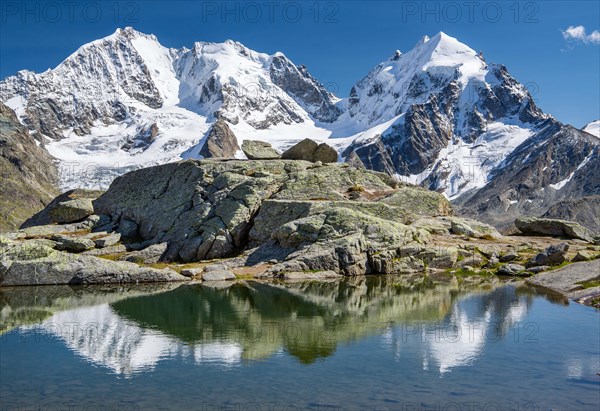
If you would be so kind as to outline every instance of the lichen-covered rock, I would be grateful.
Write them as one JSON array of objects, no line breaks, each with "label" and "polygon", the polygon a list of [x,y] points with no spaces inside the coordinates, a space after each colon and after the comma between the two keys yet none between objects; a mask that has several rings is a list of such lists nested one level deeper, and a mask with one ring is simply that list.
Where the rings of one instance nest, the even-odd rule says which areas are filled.
[{"label": "lichen-covered rock", "polygon": [[445,197],[439,193],[414,186],[404,185],[396,192],[387,196],[381,200],[384,203],[409,209],[413,214],[432,216],[449,216],[452,212],[452,208],[449,201]]},{"label": "lichen-covered rock", "polygon": [[170,269],[159,270],[151,268],[144,268],[132,263],[106,260],[92,256],[79,254],[72,254],[56,250],[34,241],[29,240],[0,247],[3,257],[0,267],[0,286],[66,284],[100,284],[138,282],[152,282],[183,281],[187,279]]},{"label": "lichen-covered rock", "polygon": [[529,275],[525,269],[525,267],[519,264],[518,264],[508,263],[510,264],[506,264],[499,268],[498,273],[500,275],[514,276],[525,275]]},{"label": "lichen-covered rock", "polygon": [[456,217],[450,217],[451,226],[450,230],[453,234],[485,239],[500,239],[502,236],[494,227],[471,219]]},{"label": "lichen-covered rock", "polygon": [[81,252],[95,248],[94,241],[86,238],[70,237],[62,235],[51,236],[51,239],[56,242],[56,249],[58,250],[72,252],[76,253]]},{"label": "lichen-covered rock", "polygon": [[249,160],[270,160],[279,159],[281,156],[269,143],[261,141],[255,140],[243,140],[241,149]]},{"label": "lichen-covered rock", "polygon": [[236,278],[235,276],[231,271],[227,270],[210,270],[212,271],[204,272],[202,275],[202,280],[205,281],[220,281],[233,280]]},{"label": "lichen-covered rock", "polygon": [[75,199],[69,200],[56,204],[56,206],[49,211],[49,215],[53,222],[59,223],[61,224],[79,221],[93,214],[94,212],[91,198],[75,198]]},{"label": "lichen-covered rock", "polygon": [[370,191],[393,191],[393,179],[382,173],[352,169],[341,163],[318,167],[308,162],[275,160],[269,161],[229,161],[203,160],[174,163],[132,172],[116,179],[109,190],[94,202],[96,214],[108,215],[116,230],[125,236],[123,226],[130,226],[129,235],[135,234],[146,244],[169,242],[169,249],[164,258],[170,260],[196,261],[207,259],[228,257],[247,245],[251,228],[261,226],[254,221],[265,200],[270,198],[281,199],[292,198],[306,200],[317,200],[324,195],[330,198],[356,204],[347,207],[370,207],[396,221],[403,222],[407,213],[400,208],[381,203],[355,202],[348,201],[346,195],[357,182]]},{"label": "lichen-covered rock", "polygon": [[195,277],[200,275],[201,273],[202,275],[203,269],[201,268],[189,268],[181,270],[180,274],[186,277]]},{"label": "lichen-covered rock", "polygon": [[166,253],[168,247],[168,243],[162,243],[149,246],[141,250],[129,252],[121,256],[120,260],[138,263],[151,264],[159,262],[164,254]]},{"label": "lichen-covered rock", "polygon": [[97,238],[93,240],[96,247],[99,248],[103,248],[113,246],[117,244],[121,239],[121,234],[117,233],[114,233]]},{"label": "lichen-covered rock", "polygon": [[338,153],[334,148],[330,146],[325,143],[320,143],[316,148],[313,153],[313,162],[332,163],[337,162],[338,158]]},{"label": "lichen-covered rock", "polygon": [[510,262],[515,260],[519,258],[519,254],[514,250],[510,250],[507,252],[499,258],[499,261],[502,262]]},{"label": "lichen-covered rock", "polygon": [[25,221],[20,228],[25,228],[44,225],[72,223],[85,219],[93,214],[93,208],[92,201],[101,195],[104,192],[96,190],[74,189],[61,194],[53,199],[45,208]]},{"label": "lichen-covered rock", "polygon": [[[435,247],[431,244],[431,230],[409,224],[421,217],[450,214],[449,204],[440,194],[403,184],[383,173],[357,169],[341,163],[326,164],[295,160],[201,160],[168,164],[132,172],[116,179],[106,193],[94,202],[96,215],[106,215],[110,222],[104,222],[103,227],[114,227],[118,232],[125,225],[130,225],[139,245],[150,246],[162,243],[166,250],[160,257],[161,261],[194,261],[227,258],[253,248],[242,263],[250,265],[267,262],[272,265],[264,275],[275,277],[287,272],[331,271],[346,275],[411,272],[428,269],[447,269],[458,263],[458,249],[449,246]],[[437,233],[448,234],[451,223],[442,216],[435,220],[440,228]],[[485,235],[489,235],[473,221],[468,221]],[[135,252],[126,254],[123,258],[131,257]]]},{"label": "lichen-covered rock", "polygon": [[315,141],[307,138],[297,143],[288,149],[282,154],[281,158],[287,160],[302,160],[306,161],[313,162],[313,154],[316,149],[319,145]]},{"label": "lichen-covered rock", "polygon": [[594,244],[594,236],[592,232],[586,228],[575,222],[546,218],[526,217],[522,217],[515,220],[515,226],[525,235],[535,235],[557,237],[563,237],[583,240]]},{"label": "lichen-covered rock", "polygon": [[585,250],[581,250],[575,255],[571,261],[574,262],[579,262],[592,260],[595,256],[590,252]]}]

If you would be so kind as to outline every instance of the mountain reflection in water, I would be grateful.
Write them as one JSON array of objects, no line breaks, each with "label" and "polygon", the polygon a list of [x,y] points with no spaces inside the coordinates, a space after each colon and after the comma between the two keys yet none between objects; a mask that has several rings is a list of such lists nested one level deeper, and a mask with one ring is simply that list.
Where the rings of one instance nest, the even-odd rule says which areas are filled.
[{"label": "mountain reflection in water", "polygon": [[453,367],[471,364],[479,356],[487,341],[505,337],[512,326],[524,317],[532,300],[531,292],[524,288],[500,287],[485,290],[469,287],[462,289],[455,285],[408,288],[399,286],[391,276],[328,282],[304,282],[280,284],[256,282],[241,282],[221,287],[199,285],[160,285],[131,287],[119,290],[103,289],[74,290],[69,287],[38,287],[34,289],[2,289],[2,324],[22,327],[26,330],[46,333],[59,338],[74,352],[92,362],[107,367],[116,373],[125,375],[153,369],[160,360],[178,356],[193,358],[194,362],[214,362],[228,367],[244,361],[263,359],[285,351],[302,363],[309,364],[320,358],[331,356],[341,344],[380,334],[400,351],[400,343],[421,345],[424,369],[434,364],[442,374]]}]

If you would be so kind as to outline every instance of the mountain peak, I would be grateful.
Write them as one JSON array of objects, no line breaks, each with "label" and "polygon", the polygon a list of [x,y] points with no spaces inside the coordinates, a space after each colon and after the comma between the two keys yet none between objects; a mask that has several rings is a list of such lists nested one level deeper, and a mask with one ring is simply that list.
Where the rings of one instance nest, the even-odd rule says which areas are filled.
[{"label": "mountain peak", "polygon": [[156,35],[150,34],[146,34],[136,30],[132,26],[128,26],[124,28],[119,28],[111,35],[104,38],[104,39],[108,40],[124,38],[130,40],[137,38],[144,38],[151,39],[157,41]]}]

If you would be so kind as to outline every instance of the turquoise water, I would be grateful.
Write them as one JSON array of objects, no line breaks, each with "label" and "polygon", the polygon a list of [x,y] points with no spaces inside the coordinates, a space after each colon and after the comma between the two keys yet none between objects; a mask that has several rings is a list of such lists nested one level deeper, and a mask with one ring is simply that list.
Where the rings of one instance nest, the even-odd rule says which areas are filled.
[{"label": "turquoise water", "polygon": [[0,410],[288,410],[548,410],[600,410],[600,312],[519,285],[438,285],[402,286],[396,277],[372,277],[342,281],[277,284],[246,282],[233,285],[156,285],[121,287],[29,287],[0,289]]}]

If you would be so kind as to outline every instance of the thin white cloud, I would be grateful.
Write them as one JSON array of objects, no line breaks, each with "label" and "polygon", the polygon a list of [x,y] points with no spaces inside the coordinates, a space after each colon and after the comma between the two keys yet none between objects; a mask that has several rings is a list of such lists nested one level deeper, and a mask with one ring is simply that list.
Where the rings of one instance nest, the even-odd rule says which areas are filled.
[{"label": "thin white cloud", "polygon": [[579,41],[585,44],[600,44],[600,31],[596,30],[589,34],[587,34],[584,26],[569,26],[566,30],[562,31],[564,39],[572,41]]}]

